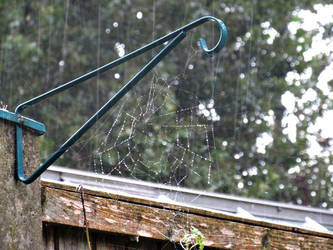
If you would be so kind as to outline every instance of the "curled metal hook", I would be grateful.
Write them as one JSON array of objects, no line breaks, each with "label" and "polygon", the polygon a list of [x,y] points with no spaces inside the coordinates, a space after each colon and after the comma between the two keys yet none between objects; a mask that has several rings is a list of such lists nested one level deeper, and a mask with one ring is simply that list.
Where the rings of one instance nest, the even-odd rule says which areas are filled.
[{"label": "curled metal hook", "polygon": [[194,21],[190,23],[162,38],[161,39],[165,38],[170,39],[170,36],[174,36],[183,30],[185,32],[197,27],[198,26],[208,21],[213,21],[218,25],[220,32],[219,40],[218,41],[216,45],[211,49],[208,48],[206,41],[202,38],[199,39],[199,43],[203,51],[207,53],[208,55],[212,56],[220,51],[225,45],[227,41],[227,38],[228,34],[227,29],[224,23],[219,19],[215,17],[211,16],[205,16],[201,18]]},{"label": "curled metal hook", "polygon": [[207,54],[212,56],[213,55],[219,52],[225,45],[227,41],[227,29],[224,23],[220,20],[214,17],[205,17],[209,20],[212,20],[216,22],[218,24],[220,31],[220,35],[219,39],[217,43],[212,49],[208,49],[207,44],[205,40],[201,38],[199,41],[201,47]]}]

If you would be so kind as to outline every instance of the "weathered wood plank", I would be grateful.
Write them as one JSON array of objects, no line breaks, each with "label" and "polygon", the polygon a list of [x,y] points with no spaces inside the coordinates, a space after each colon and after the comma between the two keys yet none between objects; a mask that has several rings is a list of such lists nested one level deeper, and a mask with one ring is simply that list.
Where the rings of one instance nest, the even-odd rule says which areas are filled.
[{"label": "weathered wood plank", "polygon": [[[134,249],[139,250],[171,250],[175,249],[173,245],[167,242],[160,241],[152,239],[144,238],[139,239],[139,237],[130,236],[117,234],[112,234],[112,233],[93,230],[89,231],[92,249],[97,250],[130,250]],[[87,241],[85,235],[84,229],[82,228],[65,226],[57,224],[44,223],[44,227],[43,229],[45,234],[51,234],[52,236],[48,238],[49,245],[45,245],[47,250],[58,250],[87,249]]]},{"label": "weathered wood plank", "polygon": [[[116,198],[109,194],[110,197],[105,197],[106,193],[100,196],[93,190],[85,190],[85,204],[89,226],[92,229],[162,240],[168,240],[172,242],[177,242],[182,238],[184,230],[194,226],[200,230],[206,237],[206,245],[223,249],[260,249],[264,248],[283,249],[333,249],[333,236],[329,234],[324,234],[320,236],[310,232],[293,232],[294,229],[286,227],[282,229],[278,226],[274,227],[274,224],[265,225],[246,219],[235,220],[233,216],[225,216],[221,213],[214,213],[203,210],[173,205],[167,206],[150,202],[140,202],[140,200],[128,200],[124,197],[117,196]],[[71,187],[56,184],[52,187],[51,183],[44,183],[43,192],[43,201],[44,221],[74,226],[83,226],[83,222],[82,205],[80,199],[80,195]]]},{"label": "weathered wood plank", "polygon": [[[8,121],[0,119],[0,249],[43,249],[42,240],[42,227],[40,201],[40,187],[38,182],[28,185],[16,180],[15,175],[15,128],[14,124]],[[27,176],[40,165],[39,156],[39,141],[36,135],[24,127],[23,132],[24,167]]]},{"label": "weathered wood plank", "polygon": [[55,250],[56,240],[54,236],[55,234],[54,227],[47,224],[43,224],[43,233],[44,249],[47,250]]},{"label": "weathered wood plank", "polygon": [[[214,210],[200,208],[192,206],[188,206],[180,205],[171,201],[166,202],[162,202],[159,200],[149,199],[136,196],[117,194],[116,190],[111,193],[106,191],[94,188],[89,188],[85,190],[85,193],[94,196],[102,197],[107,198],[134,203],[151,206],[174,210],[179,211],[183,210],[193,214],[198,214],[204,216],[224,219],[232,221],[244,223],[252,225],[262,226],[267,228],[280,229],[280,230],[294,232],[316,236],[331,238],[333,238],[333,235],[329,233],[314,231],[307,229],[303,228],[299,228],[288,226],[284,224],[273,223],[265,221],[254,219],[250,219]],[[63,183],[56,181],[47,181],[43,180],[41,183],[42,186],[60,189],[69,191],[76,192],[77,185],[72,184],[68,184],[64,185]]]},{"label": "weathered wood plank", "polygon": [[[147,239],[141,239],[132,237],[117,235],[111,235],[107,233],[103,233],[96,231],[93,236],[95,240],[96,244],[96,250],[130,250],[134,249],[147,250],[158,250],[162,249],[162,248],[158,246],[159,242],[155,240]],[[169,249],[164,249],[167,250]]]},{"label": "weathered wood plank", "polygon": [[83,229],[78,230],[74,228],[67,228],[64,230],[57,230],[57,234],[58,246],[57,250],[79,250],[77,249],[84,250],[89,250],[86,238]]}]

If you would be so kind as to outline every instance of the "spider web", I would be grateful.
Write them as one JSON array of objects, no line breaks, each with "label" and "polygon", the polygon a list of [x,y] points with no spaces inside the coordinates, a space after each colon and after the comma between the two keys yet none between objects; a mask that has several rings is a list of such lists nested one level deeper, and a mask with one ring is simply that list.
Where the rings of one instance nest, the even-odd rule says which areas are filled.
[{"label": "spider web", "polygon": [[[95,147],[90,155],[81,160],[87,162],[86,167],[97,173],[127,177],[155,182],[180,186],[209,185],[211,181],[211,168],[214,163],[210,151],[215,147],[214,136],[214,124],[220,120],[220,116],[216,112],[214,108],[214,100],[210,98],[204,101],[196,92],[201,88],[209,88],[202,79],[201,86],[197,86],[197,91],[188,82],[187,75],[192,73],[196,67],[193,63],[198,56],[202,56],[197,46],[194,50],[192,46],[192,52],[185,61],[184,68],[180,70],[178,75],[171,77],[163,77],[164,67],[160,67],[142,81],[121,100],[119,104],[100,121],[93,132],[67,153],[73,154],[77,151],[84,150],[85,145],[95,139]],[[215,77],[211,72],[207,72],[206,78]],[[187,97],[180,103],[178,99],[181,95]]]},{"label": "spider web", "polygon": [[[150,86],[149,93],[144,105],[139,105],[133,110],[124,109],[125,104],[121,106],[115,120],[108,131],[104,140],[98,148],[95,158],[94,167],[101,167],[103,173],[112,174],[127,175],[137,178],[148,178],[154,181],[160,181],[163,177],[163,172],[166,172],[166,179],[162,182],[173,183],[179,185],[186,179],[188,175],[200,175],[195,167],[203,164],[211,166],[210,148],[208,136],[208,132],[211,128],[210,125],[199,121],[198,116],[199,104],[188,107],[178,107],[177,102],[172,94],[173,84],[179,81],[176,79],[171,82],[165,82],[160,84],[153,81]],[[204,148],[203,152],[198,152],[192,147],[194,138],[200,142]],[[110,133],[114,133],[117,135],[115,141],[110,141]],[[156,155],[151,149],[158,148],[161,155]],[[105,162],[109,163],[109,167],[104,168]]]}]

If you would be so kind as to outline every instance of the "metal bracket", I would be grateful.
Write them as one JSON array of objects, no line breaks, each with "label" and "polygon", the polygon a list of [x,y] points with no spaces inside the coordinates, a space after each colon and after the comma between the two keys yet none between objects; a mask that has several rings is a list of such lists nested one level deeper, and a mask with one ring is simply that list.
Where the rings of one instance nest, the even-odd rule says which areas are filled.
[{"label": "metal bracket", "polygon": [[38,136],[43,135],[46,131],[45,125],[32,119],[30,119],[20,115],[16,115],[16,114],[4,109],[0,109],[0,119],[7,120],[16,124],[16,125],[25,127],[31,130],[37,134]]},{"label": "metal bracket", "polygon": [[[53,163],[91,127],[111,108],[133,87],[150,71],[186,36],[186,32],[208,21],[214,21],[218,26],[220,30],[220,36],[218,42],[212,49],[208,49],[206,42],[203,38],[199,40],[200,45],[204,52],[212,56],[222,49],[227,40],[227,28],[221,20],[211,16],[205,16],[178,29],[118,59],[104,65],[92,71],[62,85],[17,106],[15,114],[11,115],[12,120],[15,120],[16,126],[16,150],[17,176],[19,180],[27,184],[31,183],[35,180]],[[61,92],[108,70],[117,66],[154,48],[166,42],[169,43],[147,64],[102,107],[79,129],[55,152],[29,177],[25,178],[24,173],[22,135],[22,126],[19,121],[20,119],[20,113],[26,108],[56,94]],[[44,126],[43,134],[45,131],[45,125],[38,123],[38,126]],[[23,118],[23,123],[31,120],[29,119]]]}]

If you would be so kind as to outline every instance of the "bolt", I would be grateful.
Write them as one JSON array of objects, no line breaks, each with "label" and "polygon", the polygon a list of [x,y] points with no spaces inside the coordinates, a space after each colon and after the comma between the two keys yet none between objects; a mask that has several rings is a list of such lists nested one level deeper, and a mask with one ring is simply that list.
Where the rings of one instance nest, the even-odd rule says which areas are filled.
[{"label": "bolt", "polygon": [[18,119],[18,123],[21,124],[25,123],[24,122],[24,120],[23,116],[19,115],[17,115]]}]

